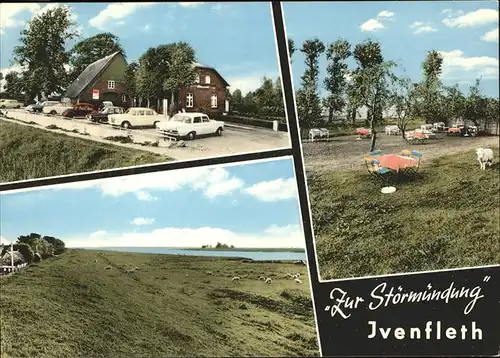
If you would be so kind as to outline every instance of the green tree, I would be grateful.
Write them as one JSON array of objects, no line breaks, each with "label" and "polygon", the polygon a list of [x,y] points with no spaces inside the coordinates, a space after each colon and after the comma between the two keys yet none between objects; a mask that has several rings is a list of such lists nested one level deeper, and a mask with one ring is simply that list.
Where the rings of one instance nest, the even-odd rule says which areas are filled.
[{"label": "green tree", "polygon": [[499,99],[497,98],[488,98],[487,101],[486,109],[485,124],[485,130],[489,130],[491,125],[495,123],[497,129],[496,134],[499,134],[498,130],[500,126],[500,110]]},{"label": "green tree", "polygon": [[18,97],[23,93],[25,85],[22,76],[18,73],[14,71],[10,71],[5,77],[5,83],[4,87],[5,91],[14,97]]},{"label": "green tree", "polygon": [[443,60],[442,56],[438,51],[433,50],[428,52],[427,56],[422,65],[423,73],[423,80],[420,86],[419,91],[421,98],[419,110],[420,116],[424,119],[426,123],[432,123],[439,119],[443,119],[442,111],[441,90],[442,85],[440,80],[440,76],[442,72],[442,66]]},{"label": "green tree", "polygon": [[231,111],[240,112],[241,112],[242,108],[243,101],[243,97],[240,89],[235,89],[231,95],[231,101],[230,103]]},{"label": "green tree", "polygon": [[391,83],[394,78],[391,70],[396,64],[391,61],[384,61],[379,43],[371,40],[368,40],[360,44],[356,45],[353,54],[357,64],[357,68],[353,71],[352,76],[354,84],[351,94],[352,100],[356,107],[363,106],[367,107],[367,119],[369,123],[372,134],[370,147],[370,151],[374,150],[376,143],[376,122],[382,119],[381,113],[390,105],[391,93]]},{"label": "green tree", "polygon": [[485,119],[487,112],[487,99],[482,94],[480,88],[480,79],[476,79],[475,84],[469,88],[469,92],[465,101],[465,118],[468,120],[473,122],[476,127],[480,128],[481,121]]},{"label": "green tree", "polygon": [[327,60],[329,61],[327,68],[327,76],[324,81],[324,85],[328,92],[328,96],[324,101],[324,105],[328,110],[328,119],[331,123],[335,112],[342,112],[346,105],[346,98],[345,98],[347,83],[347,77],[349,72],[346,60],[352,55],[349,42],[345,40],[338,40],[328,46],[326,53]]},{"label": "green tree", "polygon": [[306,69],[301,78],[301,87],[297,92],[297,105],[300,127],[306,129],[312,128],[318,121],[321,117],[322,111],[321,101],[318,88],[319,64],[319,58],[325,50],[324,44],[319,39],[315,38],[311,40],[306,40],[300,50],[305,56]]},{"label": "green tree", "polygon": [[406,128],[409,122],[414,118],[416,103],[416,84],[412,83],[410,79],[405,77],[395,79],[393,89],[391,95],[391,103],[394,109],[397,120],[397,125],[401,132],[403,138],[406,138]]},{"label": "green tree", "polygon": [[443,117],[447,119],[449,118],[455,120],[464,118],[466,106],[466,100],[457,83],[456,85],[452,86],[445,86],[444,89],[445,94],[442,98],[442,111],[445,115]]},{"label": "green tree", "polygon": [[66,250],[65,245],[65,243],[61,240],[51,236],[43,236],[42,239],[49,243],[51,245],[52,245],[53,250],[53,254],[54,254],[58,255],[62,253]]},{"label": "green tree", "polygon": [[144,100],[148,100],[148,108],[150,104],[150,100],[158,95],[162,88],[162,79],[158,72],[158,57],[156,48],[149,48],[139,59],[137,68],[135,72],[136,82],[136,91],[139,97],[139,105],[142,105]]},{"label": "green tree", "polygon": [[171,104],[175,103],[176,99],[175,96],[179,91],[181,89],[193,84],[196,79],[196,71],[193,65],[195,61],[195,51],[187,42],[178,42],[171,47],[167,62],[168,67],[165,72],[167,75],[163,83],[163,88],[171,93]]},{"label": "green tree", "polygon": [[69,62],[72,68],[69,74],[69,82],[73,82],[77,78],[80,73],[82,73],[87,66],[96,61],[117,52],[122,53],[125,57],[125,53],[119,41],[118,37],[110,33],[100,33],[98,34],[83,40],[75,44],[68,55],[70,55]]},{"label": "green tree", "polygon": [[137,62],[130,62],[132,63],[128,64],[125,72],[124,79],[124,87],[125,93],[129,99],[130,101],[130,105],[133,105],[133,99],[138,95],[136,79],[137,74],[138,64]]},{"label": "green tree", "polygon": [[292,60],[293,56],[296,51],[295,43],[293,39],[289,38],[288,39],[288,48],[290,63],[294,62]]},{"label": "green tree", "polygon": [[67,76],[65,66],[69,60],[69,55],[65,47],[67,42],[77,37],[78,33],[75,27],[75,23],[71,18],[71,9],[67,6],[62,6],[51,9],[34,17],[25,29],[21,31],[20,44],[14,48],[14,62],[23,68],[23,76],[25,84],[26,102],[32,101],[36,94],[40,97],[42,92],[49,95],[55,92],[61,93],[66,82]]}]

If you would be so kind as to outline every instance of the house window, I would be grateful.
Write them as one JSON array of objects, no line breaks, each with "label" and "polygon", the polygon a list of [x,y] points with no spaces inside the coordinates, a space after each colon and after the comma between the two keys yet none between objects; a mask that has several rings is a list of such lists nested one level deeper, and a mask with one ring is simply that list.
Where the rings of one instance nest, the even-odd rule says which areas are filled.
[{"label": "house window", "polygon": [[126,95],[124,94],[122,94],[122,102],[126,102],[127,100]]},{"label": "house window", "polygon": [[201,76],[199,73],[197,76],[197,83],[201,83]]},{"label": "house window", "polygon": [[205,78],[205,84],[209,84],[211,83],[211,79],[209,75],[206,75]]},{"label": "house window", "polygon": [[108,80],[108,89],[115,89],[115,81],[112,80]]},{"label": "house window", "polygon": [[218,107],[217,100],[217,95],[215,94],[214,93],[211,97],[211,106],[212,108],[216,108]]},{"label": "house window", "polygon": [[192,93],[188,93],[186,96],[186,107],[188,108],[192,108],[194,106],[193,95]]}]

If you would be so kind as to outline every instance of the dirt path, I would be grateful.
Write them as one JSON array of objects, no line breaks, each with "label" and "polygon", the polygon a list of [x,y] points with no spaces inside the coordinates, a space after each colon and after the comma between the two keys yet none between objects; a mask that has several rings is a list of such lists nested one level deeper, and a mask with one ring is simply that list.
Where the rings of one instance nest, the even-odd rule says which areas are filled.
[{"label": "dirt path", "polygon": [[[303,152],[306,170],[317,172],[327,171],[333,169],[342,171],[347,170],[358,169],[364,165],[363,156],[367,154],[370,144],[370,140],[356,140],[355,136],[334,137],[327,141],[303,143]],[[386,153],[397,153],[404,149],[412,149],[420,151],[422,155],[424,166],[426,161],[430,160],[443,155],[472,150],[476,148],[488,146],[499,146],[499,136],[481,137],[474,138],[468,137],[449,137],[443,136],[434,140],[429,140],[427,144],[423,145],[408,145],[400,136],[387,136],[383,134],[378,136],[376,148]]]}]

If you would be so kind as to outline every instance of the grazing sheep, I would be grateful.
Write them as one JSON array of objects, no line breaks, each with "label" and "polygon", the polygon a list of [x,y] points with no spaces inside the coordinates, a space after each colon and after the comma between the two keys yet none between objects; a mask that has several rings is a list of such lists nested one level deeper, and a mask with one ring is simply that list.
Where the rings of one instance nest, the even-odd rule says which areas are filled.
[{"label": "grazing sheep", "polygon": [[300,284],[303,282],[298,278],[296,278],[295,281],[296,282]]},{"label": "grazing sheep", "polygon": [[135,272],[135,268],[130,268],[132,269],[127,269],[126,268],[125,273],[134,273]]},{"label": "grazing sheep", "polygon": [[106,265],[105,270],[110,270],[113,268],[111,266],[107,266]]},{"label": "grazing sheep", "polygon": [[263,276],[261,276],[257,279],[261,280],[265,280],[266,278]]},{"label": "grazing sheep", "polygon": [[212,271],[206,271],[206,274],[209,275],[213,275]]},{"label": "grazing sheep", "polygon": [[95,259],[94,262],[97,263],[97,259]]},{"label": "grazing sheep", "polygon": [[485,170],[486,166],[487,163],[490,167],[492,166],[494,157],[493,152],[491,148],[480,148],[476,149],[477,158],[480,164],[480,168],[481,170]]},{"label": "grazing sheep", "polygon": [[324,138],[329,139],[329,132],[326,128],[322,128],[320,129],[311,129],[309,132],[309,137],[312,142],[314,141],[314,138]]},{"label": "grazing sheep", "polygon": [[240,277],[236,276],[232,278],[232,281],[240,281]]},{"label": "grazing sheep", "polygon": [[297,279],[298,278],[301,276],[300,273],[296,273],[295,275]]},{"label": "grazing sheep", "polygon": [[265,282],[266,284],[270,284],[272,281],[272,279],[270,278],[266,278]]}]

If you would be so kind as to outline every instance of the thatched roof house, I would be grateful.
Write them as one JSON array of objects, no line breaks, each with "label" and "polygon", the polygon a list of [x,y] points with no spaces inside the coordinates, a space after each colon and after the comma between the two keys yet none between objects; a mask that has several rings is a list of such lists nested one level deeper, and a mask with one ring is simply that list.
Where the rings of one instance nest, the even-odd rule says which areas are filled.
[{"label": "thatched roof house", "polygon": [[14,258],[14,265],[16,265],[21,264],[25,262],[23,255],[18,251],[12,251],[14,252],[7,251],[0,260],[1,265],[4,266],[9,266],[12,264],[11,255],[12,254]]}]

